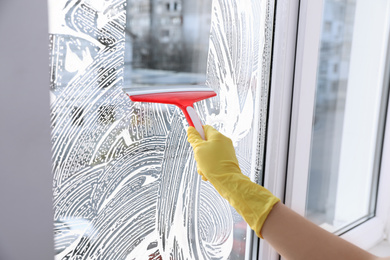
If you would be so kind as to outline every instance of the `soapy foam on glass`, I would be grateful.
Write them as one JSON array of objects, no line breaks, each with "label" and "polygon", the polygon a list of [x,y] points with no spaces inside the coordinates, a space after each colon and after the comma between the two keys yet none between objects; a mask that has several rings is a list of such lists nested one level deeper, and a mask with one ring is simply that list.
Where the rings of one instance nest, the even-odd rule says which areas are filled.
[{"label": "soapy foam on glass", "polygon": [[[245,239],[246,225],[242,231],[238,227],[242,220],[234,210],[220,197],[209,183],[200,181],[190,147],[186,140],[186,122],[178,109],[171,105],[140,103],[133,103],[123,93],[123,69],[125,2],[121,1],[106,1],[104,5],[88,1],[49,1],[50,8],[55,11],[50,20],[56,20],[55,26],[51,27],[50,43],[51,51],[53,178],[56,259],[78,258],[83,259],[159,259],[211,259],[241,258],[246,248],[237,249]],[[264,130],[266,114],[267,86],[264,74],[270,69],[268,61],[270,37],[266,32],[272,21],[269,1],[213,1],[210,49],[207,67],[207,84],[218,93],[218,98],[212,101],[207,100],[194,105],[204,122],[212,125],[233,139],[242,170],[246,175],[261,175],[261,156],[264,146]],[[253,166],[253,160],[258,160],[257,167]]]}]

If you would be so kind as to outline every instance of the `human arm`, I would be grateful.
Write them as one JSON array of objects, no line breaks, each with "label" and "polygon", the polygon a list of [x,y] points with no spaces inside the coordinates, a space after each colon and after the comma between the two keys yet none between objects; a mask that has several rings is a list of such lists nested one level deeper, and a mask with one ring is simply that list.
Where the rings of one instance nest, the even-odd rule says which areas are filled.
[{"label": "human arm", "polygon": [[321,228],[293,211],[281,203],[277,203],[273,208],[266,220],[262,228],[261,232],[265,240],[280,254],[286,259],[296,259],[303,260],[307,259],[330,260],[328,259],[337,260],[374,260],[381,259],[335,235]]},{"label": "human arm", "polygon": [[367,260],[380,259],[311,223],[285,206],[265,188],[250,181],[250,179],[241,173],[231,140],[209,126],[204,126],[206,140],[203,140],[193,127],[188,129],[188,139],[194,150],[194,155],[197,162],[198,172],[204,180],[209,180],[219,193],[232,205],[259,237],[264,238],[282,255],[287,259],[311,260],[316,259],[330,259],[334,260],[341,259]]}]

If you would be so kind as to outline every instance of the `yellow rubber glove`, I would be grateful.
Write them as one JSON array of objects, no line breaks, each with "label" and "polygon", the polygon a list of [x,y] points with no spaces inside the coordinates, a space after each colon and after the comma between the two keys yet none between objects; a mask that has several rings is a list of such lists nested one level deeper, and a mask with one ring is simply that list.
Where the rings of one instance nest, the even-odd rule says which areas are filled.
[{"label": "yellow rubber glove", "polygon": [[267,217],[274,205],[280,201],[269,191],[263,187],[253,182],[241,172],[232,142],[231,140],[210,126],[204,125],[205,139],[204,141],[194,127],[189,127],[187,131],[189,142],[193,148],[195,159],[197,163],[197,169],[203,180],[209,181],[219,193],[223,197],[230,203],[256,233],[262,239],[261,230],[263,225]]}]

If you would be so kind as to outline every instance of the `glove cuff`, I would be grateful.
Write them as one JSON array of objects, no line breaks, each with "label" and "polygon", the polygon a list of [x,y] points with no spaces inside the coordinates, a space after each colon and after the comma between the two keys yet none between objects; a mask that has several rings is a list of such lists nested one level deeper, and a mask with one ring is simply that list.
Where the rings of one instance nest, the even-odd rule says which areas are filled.
[{"label": "glove cuff", "polygon": [[262,238],[261,231],[263,225],[274,205],[280,201],[280,199],[276,197],[269,191],[265,188],[253,182],[246,176],[242,174],[224,174],[222,177],[224,181],[209,179],[209,180],[220,194],[223,197],[230,203],[243,218],[247,223],[255,232],[258,237]]}]

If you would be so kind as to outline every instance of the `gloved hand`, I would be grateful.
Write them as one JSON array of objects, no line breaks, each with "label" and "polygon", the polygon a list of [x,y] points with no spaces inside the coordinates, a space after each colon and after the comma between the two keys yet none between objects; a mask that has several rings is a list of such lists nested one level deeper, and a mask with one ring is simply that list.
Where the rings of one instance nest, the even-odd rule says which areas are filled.
[{"label": "gloved hand", "polygon": [[269,191],[263,187],[253,182],[241,172],[231,139],[230,139],[220,133],[211,126],[205,125],[204,130],[206,140],[203,140],[200,135],[194,127],[189,127],[187,131],[189,142],[193,148],[195,159],[197,163],[197,169],[203,180],[209,181],[219,193],[223,197],[230,203],[256,233],[262,239],[261,229],[267,217],[274,205],[280,201]]}]

